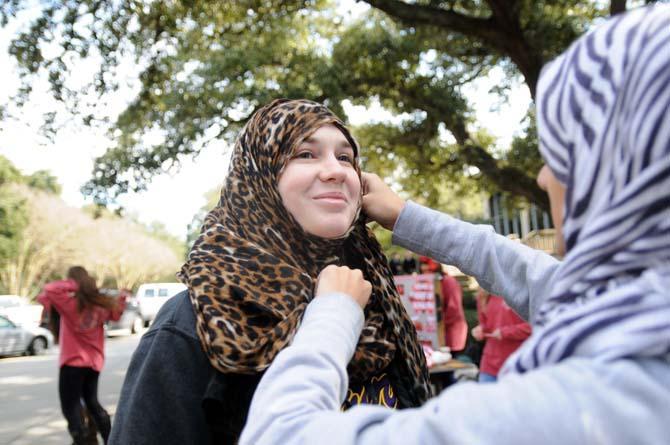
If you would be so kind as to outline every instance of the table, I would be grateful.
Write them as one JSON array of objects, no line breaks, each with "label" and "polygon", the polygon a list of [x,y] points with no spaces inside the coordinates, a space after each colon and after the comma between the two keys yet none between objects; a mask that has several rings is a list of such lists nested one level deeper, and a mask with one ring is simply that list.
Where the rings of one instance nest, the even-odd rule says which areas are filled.
[{"label": "table", "polygon": [[477,368],[476,364],[461,361],[456,359],[452,359],[444,363],[429,368],[430,380],[436,394],[437,394],[447,387],[455,382],[454,374],[458,371],[476,372]]}]

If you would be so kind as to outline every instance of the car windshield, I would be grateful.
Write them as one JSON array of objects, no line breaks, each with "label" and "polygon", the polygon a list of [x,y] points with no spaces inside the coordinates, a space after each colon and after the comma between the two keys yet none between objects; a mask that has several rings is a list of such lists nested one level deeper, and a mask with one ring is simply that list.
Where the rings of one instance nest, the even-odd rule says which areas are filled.
[{"label": "car windshield", "polygon": [[0,328],[9,328],[14,327],[14,324],[6,318],[1,316],[0,317]]}]

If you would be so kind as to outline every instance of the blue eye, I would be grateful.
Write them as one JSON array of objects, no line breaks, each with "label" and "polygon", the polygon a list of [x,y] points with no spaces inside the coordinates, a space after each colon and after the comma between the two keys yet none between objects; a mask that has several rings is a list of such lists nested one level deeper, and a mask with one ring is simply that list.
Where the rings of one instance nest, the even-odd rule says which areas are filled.
[{"label": "blue eye", "polygon": [[312,153],[309,151],[302,151],[295,156],[295,158],[302,159],[311,159],[314,157]]},{"label": "blue eye", "polygon": [[346,154],[342,154],[338,156],[338,160],[342,162],[346,162],[352,164],[354,163],[353,159],[350,155]]}]

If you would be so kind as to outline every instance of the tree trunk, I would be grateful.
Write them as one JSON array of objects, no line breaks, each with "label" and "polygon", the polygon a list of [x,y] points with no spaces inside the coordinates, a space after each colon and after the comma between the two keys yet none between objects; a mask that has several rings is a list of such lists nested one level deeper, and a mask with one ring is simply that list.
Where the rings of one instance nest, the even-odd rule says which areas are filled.
[{"label": "tree trunk", "polygon": [[472,142],[464,121],[458,121],[449,129],[460,147],[459,152],[467,164],[477,167],[483,175],[498,186],[500,190],[523,197],[545,210],[550,211],[547,193],[538,187],[535,178],[513,166],[500,166],[498,161],[482,147]]},{"label": "tree trunk", "polygon": [[613,16],[620,13],[625,12],[627,8],[626,5],[626,0],[611,0],[610,5],[610,15]]},{"label": "tree trunk", "polygon": [[545,210],[549,211],[550,208],[547,194],[538,186],[534,178],[529,177],[526,173],[514,167],[508,166],[499,166],[498,161],[494,158],[483,148],[472,144],[467,144],[461,149],[461,153],[468,164],[475,166],[480,170],[482,174],[498,186],[501,190],[517,196],[521,196]]}]

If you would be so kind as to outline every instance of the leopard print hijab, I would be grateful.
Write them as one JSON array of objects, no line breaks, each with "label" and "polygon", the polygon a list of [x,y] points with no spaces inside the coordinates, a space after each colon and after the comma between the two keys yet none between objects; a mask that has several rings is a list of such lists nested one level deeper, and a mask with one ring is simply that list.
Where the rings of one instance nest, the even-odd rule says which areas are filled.
[{"label": "leopard print hijab", "polygon": [[[431,395],[425,358],[414,327],[397,294],[391,273],[381,247],[359,216],[346,234],[339,239],[323,239],[305,232],[283,205],[276,185],[283,169],[291,158],[295,148],[321,126],[329,124],[338,127],[349,141],[358,159],[358,146],[342,122],[324,106],[308,100],[276,100],[257,111],[243,129],[236,142],[230,168],[218,205],[207,215],[200,234],[178,276],[189,288],[189,294],[196,313],[197,332],[204,350],[214,368],[224,373],[252,374],[265,370],[280,351],[291,342],[308,303],[312,300],[316,278],[325,265],[336,264],[361,269],[373,288],[372,296],[365,310],[365,325],[348,370],[351,382],[362,382],[384,371],[393,361],[398,364],[398,382],[417,406]],[[360,170],[356,162],[355,168],[360,178]]]}]

